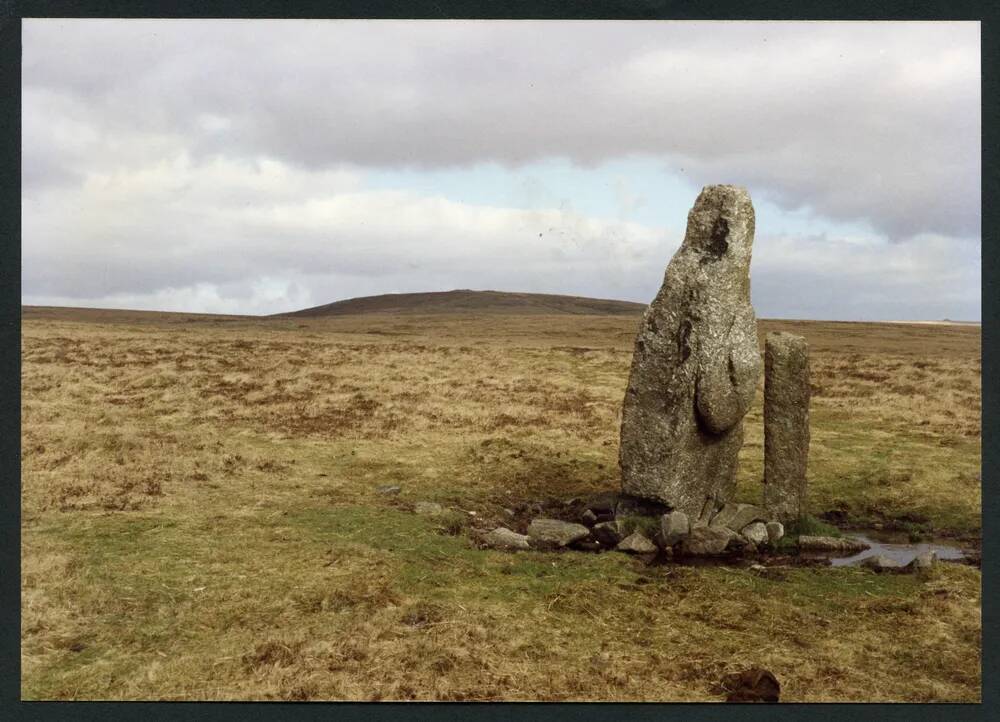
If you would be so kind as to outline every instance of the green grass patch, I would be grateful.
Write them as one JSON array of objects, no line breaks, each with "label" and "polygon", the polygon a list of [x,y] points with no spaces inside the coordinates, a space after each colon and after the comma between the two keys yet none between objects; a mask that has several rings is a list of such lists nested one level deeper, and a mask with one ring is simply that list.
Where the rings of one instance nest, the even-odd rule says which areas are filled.
[{"label": "green grass patch", "polygon": [[786,532],[786,536],[796,537],[805,535],[810,536],[825,536],[838,537],[842,536],[842,532],[836,527],[830,524],[824,522],[810,515],[804,515],[798,519],[789,523]]}]

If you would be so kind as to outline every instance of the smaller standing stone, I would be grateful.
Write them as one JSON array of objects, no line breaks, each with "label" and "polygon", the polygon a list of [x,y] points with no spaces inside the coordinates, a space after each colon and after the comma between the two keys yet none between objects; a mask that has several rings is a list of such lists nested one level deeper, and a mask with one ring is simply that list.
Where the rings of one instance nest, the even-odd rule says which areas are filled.
[{"label": "smaller standing stone", "polygon": [[660,534],[662,542],[665,547],[670,547],[680,541],[690,533],[690,526],[688,517],[683,511],[673,511],[661,517]]},{"label": "smaller standing stone", "polygon": [[756,547],[758,547],[768,542],[769,536],[766,525],[762,522],[757,521],[743,527],[740,534]]},{"label": "smaller standing stone", "polygon": [[487,546],[497,549],[515,549],[526,550],[530,548],[529,537],[526,535],[519,534],[509,529],[502,527],[497,527],[483,536],[483,541]]},{"label": "smaller standing stone", "polygon": [[807,460],[810,439],[809,418],[810,388],[808,354],[808,345],[803,337],[783,332],[774,332],[767,335],[765,342],[764,438],[764,503],[780,519],[786,521],[797,519],[805,513]]},{"label": "smaller standing stone", "polygon": [[590,536],[590,531],[584,525],[545,518],[536,518],[529,524],[528,535],[535,546],[544,547],[564,547]]},{"label": "smaller standing stone", "polygon": [[634,532],[618,544],[616,548],[619,551],[637,554],[650,554],[657,552],[657,547],[647,538],[639,532]]},{"label": "smaller standing stone", "polygon": [[766,528],[768,533],[768,539],[770,544],[773,545],[777,544],[784,535],[784,526],[779,521],[771,521],[766,524]]}]

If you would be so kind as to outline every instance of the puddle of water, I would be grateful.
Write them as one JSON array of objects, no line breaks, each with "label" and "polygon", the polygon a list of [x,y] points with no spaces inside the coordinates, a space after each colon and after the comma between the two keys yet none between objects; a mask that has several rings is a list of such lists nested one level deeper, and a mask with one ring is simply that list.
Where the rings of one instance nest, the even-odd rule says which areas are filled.
[{"label": "puddle of water", "polygon": [[830,558],[832,566],[843,566],[855,564],[869,557],[880,555],[885,556],[904,565],[913,560],[917,555],[930,551],[935,551],[939,560],[961,560],[965,555],[961,548],[950,544],[938,542],[904,543],[893,543],[876,540],[865,534],[853,533],[849,536],[870,545],[869,549],[850,556]]}]

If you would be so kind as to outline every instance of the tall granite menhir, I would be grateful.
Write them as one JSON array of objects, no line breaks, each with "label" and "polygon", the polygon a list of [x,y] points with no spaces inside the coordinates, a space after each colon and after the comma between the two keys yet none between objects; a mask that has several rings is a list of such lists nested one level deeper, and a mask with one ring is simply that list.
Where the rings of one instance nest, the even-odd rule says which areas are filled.
[{"label": "tall granite menhir", "polygon": [[795,520],[805,513],[807,459],[810,440],[809,417],[810,387],[807,343],[803,337],[783,332],[768,333],[765,342],[764,441],[765,450],[764,495],[765,506],[782,521]]},{"label": "tall granite menhir", "polygon": [[623,493],[659,501],[698,519],[709,509],[727,500],[734,489],[739,451],[743,441],[742,419],[752,402],[761,368],[755,316],[750,301],[749,269],[755,225],[754,210],[747,191],[734,185],[705,186],[689,213],[685,239],[667,267],[662,287],[645,313],[636,341],[628,386],[623,405],[620,454]]}]

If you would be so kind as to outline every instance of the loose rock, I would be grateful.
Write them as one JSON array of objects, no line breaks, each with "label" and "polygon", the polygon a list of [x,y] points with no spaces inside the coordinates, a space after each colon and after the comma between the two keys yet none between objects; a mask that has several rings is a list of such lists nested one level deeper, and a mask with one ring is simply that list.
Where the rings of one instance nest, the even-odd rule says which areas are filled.
[{"label": "loose rock", "polygon": [[667,267],[662,287],[646,311],[637,337],[623,409],[620,452],[623,491],[627,494],[659,501],[698,519],[706,499],[727,500],[732,494],[743,435],[742,419],[753,400],[761,367],[754,312],[750,303],[749,268],[755,223],[753,206],[746,191],[736,186],[716,185],[704,187],[689,214],[685,239]]},{"label": "loose rock", "polygon": [[933,551],[928,551],[917,555],[907,564],[906,569],[913,571],[921,571],[929,569],[933,567],[937,560],[937,554]]},{"label": "loose rock", "polygon": [[483,536],[482,539],[486,546],[497,549],[511,549],[526,550],[530,548],[529,537],[526,535],[519,534],[509,529],[502,527],[497,527]]},{"label": "loose rock", "polygon": [[650,554],[657,552],[657,547],[647,538],[639,532],[634,532],[618,544],[616,548],[619,551],[638,554]]},{"label": "loose rock", "polygon": [[856,539],[819,536],[804,536],[798,537],[798,546],[800,550],[825,552],[844,553],[855,553],[869,549],[869,545]]},{"label": "loose rock", "polygon": [[401,487],[397,485],[381,485],[376,487],[376,491],[380,494],[387,495],[398,495],[401,491]]},{"label": "loose rock", "polygon": [[624,535],[621,523],[614,519],[613,521],[603,522],[597,524],[592,527],[591,532],[592,536],[601,544],[606,548],[610,549],[616,547],[619,542],[623,539]]},{"label": "loose rock", "polygon": [[803,337],[783,332],[774,332],[767,335],[765,343],[764,438],[764,503],[779,519],[787,521],[798,518],[805,512],[807,459],[810,440],[809,417],[810,389],[808,353],[808,345]]},{"label": "loose rock", "polygon": [[661,517],[660,532],[660,538],[663,546],[670,547],[679,542],[690,533],[690,526],[688,516],[683,512],[675,510]]},{"label": "loose rock", "polygon": [[592,526],[596,523],[598,518],[596,514],[592,510],[588,509],[582,513],[580,518],[584,525]]},{"label": "loose rock", "polygon": [[728,503],[712,518],[709,524],[710,527],[726,527],[737,532],[749,524],[758,521],[766,521],[767,515],[765,510],[754,505],[737,503]]},{"label": "loose rock", "polygon": [[784,527],[781,522],[771,521],[766,524],[766,528],[768,533],[768,537],[770,545],[776,545],[784,535]]},{"label": "loose rock", "polygon": [[420,515],[437,516],[443,514],[445,510],[440,504],[422,501],[415,504],[415,513]]},{"label": "loose rock", "polygon": [[756,521],[742,528],[740,532],[742,536],[757,547],[769,542],[769,536],[767,526],[762,522]]},{"label": "loose rock", "polygon": [[894,571],[902,570],[903,565],[899,562],[884,555],[876,555],[863,559],[861,565],[877,572]]},{"label": "loose rock", "polygon": [[536,518],[529,524],[528,535],[533,546],[543,547],[564,547],[590,536],[590,531],[584,526],[579,524],[544,518]]},{"label": "loose rock", "polygon": [[723,690],[727,695],[726,702],[762,702],[773,703],[779,701],[780,691],[780,684],[774,675],[770,671],[760,668],[753,668],[724,677],[721,684]]},{"label": "loose rock", "polygon": [[713,556],[725,554],[730,542],[735,540],[738,536],[735,532],[725,527],[694,527],[682,543],[682,550],[686,555],[695,556]]}]

